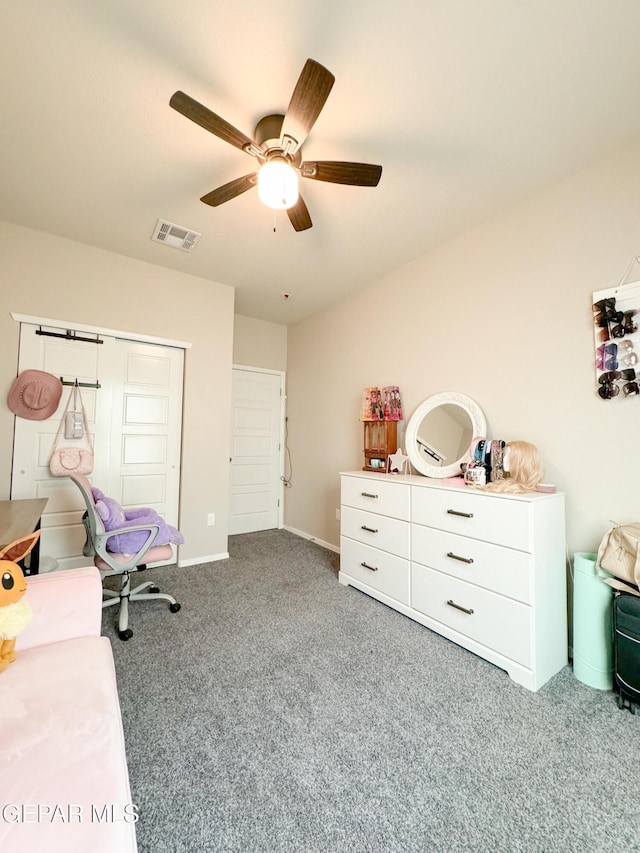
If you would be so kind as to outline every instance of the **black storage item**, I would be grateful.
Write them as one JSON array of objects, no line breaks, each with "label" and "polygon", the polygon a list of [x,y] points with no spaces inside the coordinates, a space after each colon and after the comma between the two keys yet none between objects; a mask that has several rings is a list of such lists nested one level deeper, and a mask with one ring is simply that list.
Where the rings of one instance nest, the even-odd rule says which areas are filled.
[{"label": "black storage item", "polygon": [[613,605],[614,655],[614,685],[618,695],[617,700],[619,708],[626,708],[634,714],[640,712],[640,597],[622,592],[615,595]]}]

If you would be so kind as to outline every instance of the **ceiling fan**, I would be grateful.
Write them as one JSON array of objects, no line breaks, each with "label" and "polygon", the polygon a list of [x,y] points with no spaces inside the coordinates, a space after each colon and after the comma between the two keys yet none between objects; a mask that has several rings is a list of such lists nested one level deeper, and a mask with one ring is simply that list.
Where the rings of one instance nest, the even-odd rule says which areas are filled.
[{"label": "ceiling fan", "polygon": [[202,196],[201,201],[214,207],[229,201],[257,185],[260,199],[268,206],[277,209],[285,209],[295,230],[302,231],[311,227],[312,223],[307,207],[298,191],[298,177],[339,184],[374,187],[380,181],[382,166],[338,161],[302,161],[302,146],[323,108],[335,80],[334,75],[313,59],[308,58],[298,79],[285,115],[275,114],[265,116],[258,122],[252,139],[182,91],[175,92],[169,102],[172,108],[221,139],[257,159],[260,165],[258,170],[233,180]]}]

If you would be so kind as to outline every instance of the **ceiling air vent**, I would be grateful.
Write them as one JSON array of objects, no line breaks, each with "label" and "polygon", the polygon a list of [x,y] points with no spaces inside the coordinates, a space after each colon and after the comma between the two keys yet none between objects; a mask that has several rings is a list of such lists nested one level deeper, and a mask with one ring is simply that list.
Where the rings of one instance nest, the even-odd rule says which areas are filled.
[{"label": "ceiling air vent", "polygon": [[201,234],[163,220],[159,219],[155,227],[152,239],[157,242],[188,252],[192,251]]}]

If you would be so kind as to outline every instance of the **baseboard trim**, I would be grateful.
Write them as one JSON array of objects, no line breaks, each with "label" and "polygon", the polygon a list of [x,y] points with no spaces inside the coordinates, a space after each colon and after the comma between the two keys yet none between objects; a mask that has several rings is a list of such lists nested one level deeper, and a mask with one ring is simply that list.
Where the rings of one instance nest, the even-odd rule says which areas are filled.
[{"label": "baseboard trim", "polygon": [[284,524],[284,529],[300,537],[313,542],[327,549],[339,554],[341,550],[337,546],[299,530]]},{"label": "baseboard trim", "polygon": [[217,554],[187,559],[178,561],[178,567],[186,567],[199,564],[213,562],[230,558],[229,557],[229,553],[227,552]]}]

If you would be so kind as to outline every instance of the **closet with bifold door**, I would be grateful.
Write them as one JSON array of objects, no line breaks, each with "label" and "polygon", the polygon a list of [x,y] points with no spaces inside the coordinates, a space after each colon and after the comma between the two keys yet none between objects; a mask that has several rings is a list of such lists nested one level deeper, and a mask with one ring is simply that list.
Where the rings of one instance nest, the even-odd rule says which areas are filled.
[{"label": "closet with bifold door", "polygon": [[[79,490],[69,478],[51,476],[49,462],[56,434],[67,403],[76,383],[84,405],[94,450],[94,468],[88,479],[105,494],[116,499],[124,508],[152,507],[170,524],[179,527],[179,499],[184,347],[121,337],[121,333],[55,325],[55,320],[45,324],[21,322],[18,372],[30,369],[42,370],[61,379],[64,390],[57,410],[48,420],[38,421],[15,417],[11,491],[11,499],[48,498],[41,522],[41,571],[56,563],[59,570],[85,565],[89,561],[81,554],[86,535],[81,520],[84,508]],[[65,440],[66,447],[74,442]]]}]

